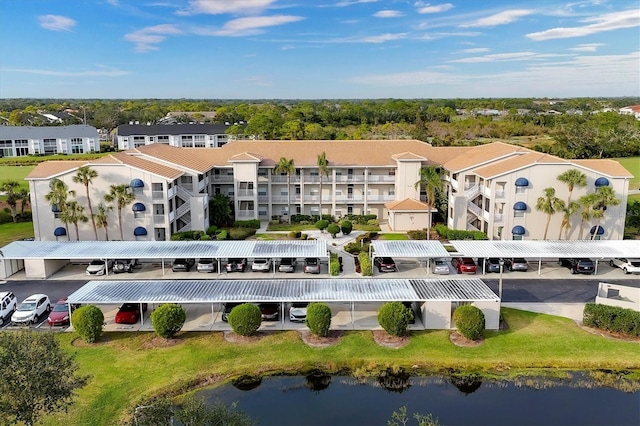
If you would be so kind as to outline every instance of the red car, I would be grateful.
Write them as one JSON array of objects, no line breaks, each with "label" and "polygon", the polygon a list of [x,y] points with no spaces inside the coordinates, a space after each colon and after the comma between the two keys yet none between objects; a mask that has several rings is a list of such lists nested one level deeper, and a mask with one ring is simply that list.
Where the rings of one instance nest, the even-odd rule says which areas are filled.
[{"label": "red car", "polygon": [[69,311],[69,307],[66,296],[65,298],[58,300],[53,309],[49,314],[47,321],[49,326],[62,326],[70,324]]},{"label": "red car", "polygon": [[452,258],[452,264],[456,269],[458,273],[472,274],[476,274],[476,265],[472,258]]},{"label": "red car", "polygon": [[[134,324],[138,322],[141,314],[140,309],[140,304],[134,303],[124,303],[120,308],[117,313],[115,317],[115,323],[122,324]],[[147,308],[147,304],[145,302],[142,306],[142,312],[146,312]]]}]

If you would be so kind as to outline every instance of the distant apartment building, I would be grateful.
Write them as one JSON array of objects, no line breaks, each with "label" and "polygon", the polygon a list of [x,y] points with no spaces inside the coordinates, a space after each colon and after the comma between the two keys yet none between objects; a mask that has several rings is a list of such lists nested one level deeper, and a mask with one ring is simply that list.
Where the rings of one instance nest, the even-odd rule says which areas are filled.
[{"label": "distant apartment building", "polygon": [[97,129],[87,125],[71,125],[67,126],[44,126],[40,127],[24,126],[0,126],[0,153],[5,157],[16,157],[41,154],[49,155],[58,154],[80,154],[100,151],[99,136]]},{"label": "distant apartment building", "polygon": [[193,148],[216,148],[226,144],[228,140],[228,136],[225,132],[229,125],[211,124],[204,124],[200,123],[194,124],[136,124],[132,123],[118,126],[117,131],[117,146],[119,150],[126,150],[152,144],[163,144],[176,147]]},{"label": "distant apartment building", "polygon": [[631,105],[633,106],[628,106],[621,108],[618,110],[619,114],[626,115],[631,115],[635,117],[636,119],[640,120],[640,105]]},{"label": "distant apartment building", "polygon": [[[135,201],[123,210],[123,239],[168,240],[174,232],[208,229],[209,223],[208,200],[216,194],[225,194],[232,200],[236,220],[255,219],[267,221],[275,217],[285,218],[294,214],[316,215],[329,214],[337,218],[352,214],[373,214],[390,229],[401,231],[427,228],[428,210],[417,184],[423,166],[436,165],[442,167],[448,205],[445,221],[450,228],[483,231],[492,239],[542,239],[547,216],[534,207],[548,186],[556,188],[556,196],[566,201],[569,189],[556,178],[567,169],[578,169],[587,176],[587,186],[573,188],[573,201],[601,186],[611,186],[622,201],[619,206],[609,206],[596,231],[593,220],[582,224],[579,214],[572,216],[567,239],[578,239],[581,227],[585,228],[583,238],[589,238],[592,230],[599,238],[622,239],[630,173],[614,160],[567,160],[504,143],[494,143],[473,147],[434,147],[418,140],[314,141],[251,141],[237,140],[214,149],[182,148],[160,143],[147,144],[88,162],[48,162],[38,165],[29,176],[35,235],[38,240],[75,239],[75,228],[60,221],[58,208],[44,200],[52,178],[62,179],[75,192],[77,201],[83,206],[87,205],[84,187],[71,180],[80,166],[87,165],[98,172],[98,176],[89,188],[94,210],[113,184],[129,184],[136,195]],[[295,170],[290,176],[273,171],[281,157],[294,160]],[[557,214],[551,219],[547,239],[559,239],[561,215]],[[110,239],[120,239],[115,208],[110,214],[108,229]],[[81,240],[94,239],[93,230],[90,222],[78,224]],[[321,175],[316,160],[323,151],[328,161],[328,175]],[[104,239],[104,230],[99,230],[99,238]]]}]

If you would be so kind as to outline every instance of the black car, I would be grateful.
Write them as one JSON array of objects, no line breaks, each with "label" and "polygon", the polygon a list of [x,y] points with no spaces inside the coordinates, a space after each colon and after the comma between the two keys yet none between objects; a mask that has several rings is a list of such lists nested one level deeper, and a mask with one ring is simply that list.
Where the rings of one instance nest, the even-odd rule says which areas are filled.
[{"label": "black car", "polygon": [[112,269],[114,273],[122,273],[127,272],[132,274],[134,267],[138,265],[138,259],[119,259],[115,260]]},{"label": "black car", "polygon": [[394,260],[390,257],[375,257],[374,260],[374,265],[377,267],[379,272],[396,272],[397,268]]},{"label": "black car", "polygon": [[181,258],[177,259],[175,259],[172,265],[172,271],[175,272],[188,272],[195,264],[195,259],[191,258],[187,259]]},{"label": "black car", "polygon": [[261,312],[261,319],[264,321],[277,321],[279,318],[279,303],[260,303],[258,306]]},{"label": "black car", "polygon": [[245,258],[230,258],[227,263],[226,266],[226,271],[229,272],[244,272],[245,269],[247,265],[247,259]]},{"label": "black car", "polygon": [[595,267],[594,263],[591,259],[583,258],[567,258],[565,259],[560,259],[560,263],[561,265],[569,268],[572,274],[595,274]]},{"label": "black car", "polygon": [[228,316],[233,308],[242,304],[243,303],[225,303],[223,309],[222,315],[222,319],[224,322],[228,322]]}]

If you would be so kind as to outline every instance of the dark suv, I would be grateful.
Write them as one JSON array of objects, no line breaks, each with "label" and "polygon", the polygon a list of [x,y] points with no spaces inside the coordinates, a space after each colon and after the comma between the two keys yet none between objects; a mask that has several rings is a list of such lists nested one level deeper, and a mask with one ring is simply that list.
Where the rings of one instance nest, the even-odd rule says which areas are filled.
[{"label": "dark suv", "polygon": [[181,258],[177,259],[175,259],[172,265],[172,271],[175,272],[189,272],[191,268],[195,265],[195,259],[191,258],[187,259]]},{"label": "dark suv", "polygon": [[566,259],[560,259],[560,263],[561,265],[569,268],[572,274],[595,274],[595,266],[593,261],[589,259],[585,258],[578,258],[580,259],[572,258],[568,258]]},{"label": "dark suv", "polygon": [[379,272],[396,272],[397,270],[396,265],[394,261],[391,257],[375,257],[374,260],[374,265],[377,267]]}]

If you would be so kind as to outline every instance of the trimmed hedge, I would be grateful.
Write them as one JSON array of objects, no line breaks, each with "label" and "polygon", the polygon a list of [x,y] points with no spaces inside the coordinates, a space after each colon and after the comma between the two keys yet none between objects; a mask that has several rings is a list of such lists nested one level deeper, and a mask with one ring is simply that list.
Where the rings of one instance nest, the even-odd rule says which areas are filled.
[{"label": "trimmed hedge", "polygon": [[353,227],[352,222],[349,221],[349,220],[345,220],[340,223],[340,228],[341,232],[345,235],[349,235],[352,231]]},{"label": "trimmed hedge", "polygon": [[256,233],[256,229],[250,228],[230,228],[228,231],[228,238],[232,240],[244,240],[249,237],[254,235]]},{"label": "trimmed hedge", "polygon": [[619,333],[631,336],[640,337],[640,312],[629,309],[618,307],[592,303],[586,303],[583,315],[583,325],[604,330],[615,333]]},{"label": "trimmed hedge", "polygon": [[488,240],[488,237],[486,233],[479,231],[453,230],[442,224],[438,224],[432,228],[442,237],[448,240]]},{"label": "trimmed hedge", "polygon": [[259,329],[261,322],[261,313],[260,309],[257,305],[250,303],[244,303],[233,308],[228,316],[228,323],[236,334],[243,336],[249,336]]},{"label": "trimmed hedge", "polygon": [[222,229],[224,230],[219,230],[221,231],[217,233],[216,238],[218,240],[225,240],[227,237],[228,233],[226,229]]},{"label": "trimmed hedge", "polygon": [[323,231],[329,226],[329,221],[324,219],[322,220],[320,220],[315,223],[315,227],[320,230]]},{"label": "trimmed hedge", "polygon": [[363,251],[361,251],[358,256],[359,262],[360,262],[361,274],[364,276],[372,276],[373,274],[372,263],[370,258],[367,252]]},{"label": "trimmed hedge", "polygon": [[200,230],[192,230],[194,231],[175,232],[171,237],[171,240],[174,241],[197,240],[200,240],[202,235],[204,235],[204,232]]},{"label": "trimmed hedge", "polygon": [[414,240],[426,240],[426,230],[411,230],[407,232],[409,239]]},{"label": "trimmed hedge", "polygon": [[331,310],[327,304],[316,302],[308,304],[307,311],[307,316],[305,322],[311,333],[322,338],[328,336],[331,322]]},{"label": "trimmed hedge", "polygon": [[336,236],[340,231],[340,226],[334,223],[328,225],[327,230],[328,233],[331,234],[332,238],[335,238]]},{"label": "trimmed hedge", "polygon": [[215,225],[210,225],[206,231],[206,234],[210,236],[211,236],[215,235],[218,231],[218,227]]},{"label": "trimmed hedge", "polygon": [[83,340],[88,343],[93,343],[100,338],[103,333],[104,316],[102,310],[96,306],[92,305],[78,307],[72,314],[71,321],[74,329]]},{"label": "trimmed hedge", "polygon": [[329,267],[330,275],[333,276],[339,276],[340,272],[340,265],[338,257],[339,256],[335,253],[331,252],[330,255],[330,262]]},{"label": "trimmed hedge", "polygon": [[469,340],[477,340],[482,337],[485,326],[485,318],[483,312],[478,308],[472,305],[462,305],[455,310],[453,316],[454,323],[459,333]]},{"label": "trimmed hedge", "polygon": [[369,224],[369,222],[373,220],[377,220],[377,215],[373,214],[363,215],[358,215],[348,214],[347,216],[346,214],[346,219],[354,223],[361,225],[365,225]]},{"label": "trimmed hedge", "polygon": [[404,303],[395,301],[397,302],[388,302],[383,305],[378,312],[378,321],[379,323],[387,333],[393,336],[403,336],[407,334],[407,330],[411,320],[413,319],[413,314],[412,310],[404,306]]},{"label": "trimmed hedge", "polygon": [[172,303],[168,303],[157,307],[151,314],[151,319],[154,329],[158,335],[166,339],[173,338],[182,328],[186,319],[186,314],[184,309],[179,305]]},{"label": "trimmed hedge", "polygon": [[234,222],[234,227],[239,228],[249,228],[256,229],[256,230],[260,228],[261,224],[259,219],[251,219],[249,220],[238,220]]}]

